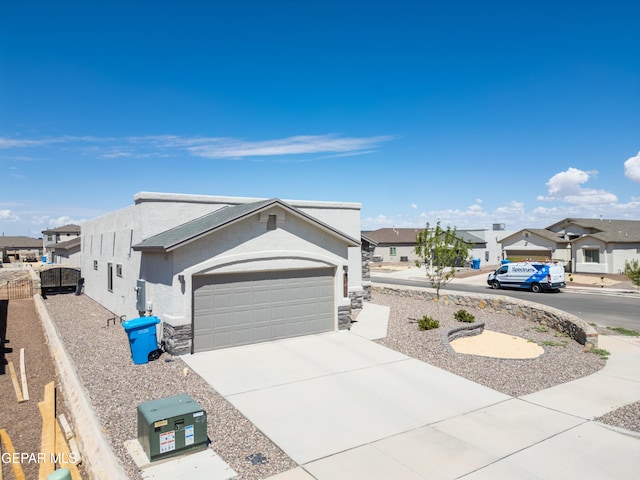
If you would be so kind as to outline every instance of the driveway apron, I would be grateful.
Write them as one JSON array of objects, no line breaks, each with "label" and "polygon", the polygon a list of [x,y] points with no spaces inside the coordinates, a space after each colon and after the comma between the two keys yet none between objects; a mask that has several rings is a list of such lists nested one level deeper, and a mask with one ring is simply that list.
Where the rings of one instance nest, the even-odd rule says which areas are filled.
[{"label": "driveway apron", "polygon": [[348,332],[334,332],[197,354],[183,358],[187,363],[295,461],[301,465],[376,441],[505,401],[510,397],[394,351]]},{"label": "driveway apron", "polygon": [[602,479],[635,478],[640,468],[637,453],[640,446],[640,436],[618,431],[592,421],[593,416],[640,399],[639,344],[637,340],[601,338],[603,346],[614,353],[606,368],[597,374],[520,398],[513,398],[404,355],[349,332],[342,331],[215,351],[183,357],[186,362],[296,462],[301,466],[276,476],[271,480],[386,480],[390,478],[411,480],[464,478],[468,480],[533,479]]}]

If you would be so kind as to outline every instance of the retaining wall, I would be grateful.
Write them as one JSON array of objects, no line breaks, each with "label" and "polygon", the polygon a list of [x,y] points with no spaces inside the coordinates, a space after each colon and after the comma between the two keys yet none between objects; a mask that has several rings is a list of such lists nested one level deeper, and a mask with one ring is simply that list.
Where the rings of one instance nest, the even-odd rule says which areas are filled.
[{"label": "retaining wall", "polygon": [[[547,326],[568,335],[576,341],[589,349],[598,347],[598,334],[594,328],[582,319],[564,311],[536,303],[498,295],[489,295],[470,293],[461,294],[448,291],[440,291],[440,299],[445,305],[452,304],[468,308],[478,308],[521,317]],[[373,292],[397,295],[412,298],[418,298],[433,301],[437,298],[435,292],[420,288],[384,286],[373,286]]]}]

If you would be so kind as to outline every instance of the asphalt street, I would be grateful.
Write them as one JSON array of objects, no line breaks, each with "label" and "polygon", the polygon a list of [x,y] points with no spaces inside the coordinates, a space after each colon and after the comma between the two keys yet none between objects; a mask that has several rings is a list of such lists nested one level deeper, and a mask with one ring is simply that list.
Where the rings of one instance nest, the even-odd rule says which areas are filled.
[{"label": "asphalt street", "polygon": [[[577,289],[572,287],[568,287],[558,292],[546,292],[535,294],[531,292],[522,290],[504,290],[494,291],[485,283],[486,275],[481,275],[453,281],[446,286],[446,290],[502,295],[539,303],[563,310],[579,317],[588,322],[603,326],[620,327],[640,331],[640,293],[626,294],[609,290],[601,291],[594,288]],[[430,287],[427,279],[411,278],[395,278],[386,274],[371,276],[372,283],[382,283],[423,287]]]}]

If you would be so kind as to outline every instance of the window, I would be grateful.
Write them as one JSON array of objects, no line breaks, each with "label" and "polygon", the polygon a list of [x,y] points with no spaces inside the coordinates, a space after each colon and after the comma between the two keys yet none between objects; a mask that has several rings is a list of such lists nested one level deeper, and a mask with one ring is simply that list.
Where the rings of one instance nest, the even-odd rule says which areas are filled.
[{"label": "window", "polygon": [[584,258],[584,262],[587,263],[599,263],[599,249],[585,249],[583,250]]},{"label": "window", "polygon": [[98,269],[98,262],[99,261],[95,260],[93,262],[93,269],[97,271]]},{"label": "window", "polygon": [[120,264],[116,264],[116,274],[118,277],[122,277],[122,265]]},{"label": "window", "polygon": [[109,261],[107,268],[107,287],[109,292],[113,292],[113,264]]},{"label": "window", "polygon": [[389,253],[391,254],[389,255],[396,255],[396,247],[390,247]]}]

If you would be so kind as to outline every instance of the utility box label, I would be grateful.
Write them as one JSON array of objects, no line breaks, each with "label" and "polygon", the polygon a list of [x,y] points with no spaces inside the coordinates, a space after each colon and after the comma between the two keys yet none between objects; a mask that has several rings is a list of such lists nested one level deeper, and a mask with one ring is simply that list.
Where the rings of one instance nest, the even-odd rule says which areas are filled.
[{"label": "utility box label", "polygon": [[164,453],[175,450],[176,446],[175,439],[175,431],[171,431],[159,434],[160,448],[160,453]]},{"label": "utility box label", "polygon": [[192,445],[194,444],[195,435],[194,427],[193,425],[189,425],[185,427],[185,446]]}]

